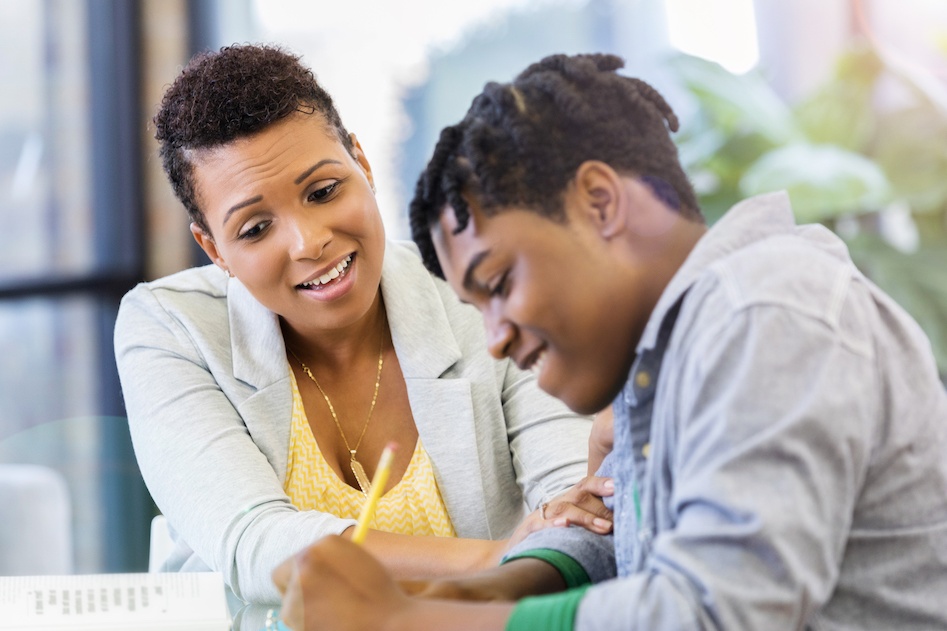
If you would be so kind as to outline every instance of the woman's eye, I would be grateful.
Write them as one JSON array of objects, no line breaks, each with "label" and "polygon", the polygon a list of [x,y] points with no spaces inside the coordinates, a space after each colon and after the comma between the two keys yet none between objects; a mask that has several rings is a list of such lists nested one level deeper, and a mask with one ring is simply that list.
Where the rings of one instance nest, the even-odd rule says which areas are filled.
[{"label": "woman's eye", "polygon": [[239,234],[237,238],[244,239],[253,239],[260,236],[268,225],[268,222],[261,222],[253,225]]},{"label": "woman's eye", "polygon": [[307,200],[311,202],[320,202],[327,201],[333,194],[336,190],[340,182],[336,181],[328,185],[317,189],[313,191],[308,195]]}]

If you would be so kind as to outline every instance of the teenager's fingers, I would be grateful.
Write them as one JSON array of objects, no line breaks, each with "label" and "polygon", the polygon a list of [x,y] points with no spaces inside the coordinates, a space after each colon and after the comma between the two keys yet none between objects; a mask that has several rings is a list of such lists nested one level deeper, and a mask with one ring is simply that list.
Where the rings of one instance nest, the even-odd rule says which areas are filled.
[{"label": "teenager's fingers", "polygon": [[419,580],[406,579],[398,581],[398,584],[403,592],[408,595],[417,595],[424,592],[430,588],[430,581],[424,580]]},{"label": "teenager's fingers", "polygon": [[291,577],[294,568],[295,560],[293,556],[284,561],[273,570],[271,574],[272,579],[281,594],[285,593]]},{"label": "teenager's fingers", "polygon": [[280,618],[289,629],[305,629],[304,616],[305,597],[299,575],[295,570],[296,566],[296,557],[294,556],[279,567],[289,566],[289,573],[281,590],[283,597],[280,613]]}]

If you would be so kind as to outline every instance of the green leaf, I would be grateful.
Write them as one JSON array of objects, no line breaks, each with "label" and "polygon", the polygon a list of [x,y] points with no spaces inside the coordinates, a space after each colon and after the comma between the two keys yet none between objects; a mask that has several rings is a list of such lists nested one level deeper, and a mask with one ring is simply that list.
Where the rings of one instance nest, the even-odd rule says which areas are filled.
[{"label": "green leaf", "polygon": [[941,377],[947,376],[947,242],[923,247],[914,253],[906,254],[890,246],[877,235],[864,234],[849,242],[849,248],[856,265],[914,318],[929,337]]},{"label": "green leaf", "polygon": [[825,86],[795,108],[796,119],[809,141],[815,144],[833,144],[852,151],[861,152],[867,147],[874,133],[877,125],[871,103],[871,91],[863,86],[850,83],[833,83]]},{"label": "green leaf", "polygon": [[671,58],[668,63],[687,88],[697,99],[701,108],[708,117],[710,124],[726,134],[740,131],[762,135],[769,142],[775,145],[782,144],[799,137],[799,132],[793,119],[791,110],[770,87],[759,73],[754,71],[741,75],[731,73],[718,64],[697,57],[686,55],[678,55]]},{"label": "green leaf", "polygon": [[906,199],[914,212],[926,213],[943,212],[947,204],[947,118],[927,103],[891,113],[881,118],[873,155],[887,174],[895,195]]},{"label": "green leaf", "polygon": [[872,137],[876,126],[873,101],[874,86],[884,66],[871,48],[857,47],[841,55],[837,63],[834,78],[815,91],[794,108],[795,119],[811,143],[816,144],[835,144],[855,152],[864,152]]},{"label": "green leaf", "polygon": [[783,189],[788,190],[797,219],[804,223],[819,222],[836,218],[841,215],[877,210],[889,200],[890,187],[884,173],[875,163],[861,155],[830,145],[814,145],[798,143],[773,150],[763,156],[747,170],[740,182],[742,195],[749,196]]}]

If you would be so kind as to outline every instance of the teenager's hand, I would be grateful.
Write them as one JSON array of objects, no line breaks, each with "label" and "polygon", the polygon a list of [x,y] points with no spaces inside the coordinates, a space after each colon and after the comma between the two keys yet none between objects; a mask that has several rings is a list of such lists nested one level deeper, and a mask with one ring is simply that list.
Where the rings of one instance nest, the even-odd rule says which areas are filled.
[{"label": "teenager's hand", "polygon": [[286,561],[273,571],[273,581],[283,595],[281,618],[294,631],[316,629],[351,630],[372,629],[381,630],[392,620],[407,617],[412,601],[399,589],[379,562],[361,547],[339,536],[327,536]]},{"label": "teenager's hand", "polygon": [[[410,598],[394,583],[382,565],[363,548],[340,536],[327,536],[282,564],[273,573],[273,580],[283,595],[281,619],[292,631],[360,631],[366,629],[377,631],[439,631],[449,628],[459,631],[503,631],[513,608],[513,603],[504,602],[486,603],[463,602],[456,600]],[[519,594],[526,589],[562,590],[565,586],[561,576],[552,566],[536,559],[527,559],[509,575],[503,574]],[[507,564],[517,566],[519,560]]]},{"label": "teenager's hand", "polygon": [[597,534],[606,534],[612,531],[612,512],[606,508],[601,498],[613,495],[614,489],[611,478],[587,476],[564,493],[546,503],[539,509],[529,514],[517,528],[507,543],[506,551],[510,549],[530,534],[544,528],[577,525]]}]

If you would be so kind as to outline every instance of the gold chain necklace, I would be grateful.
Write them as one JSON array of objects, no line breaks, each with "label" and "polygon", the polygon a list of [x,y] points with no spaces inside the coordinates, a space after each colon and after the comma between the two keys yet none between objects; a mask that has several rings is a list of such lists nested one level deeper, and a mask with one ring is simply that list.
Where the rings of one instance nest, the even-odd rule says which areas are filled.
[{"label": "gold chain necklace", "polygon": [[306,374],[314,383],[327,404],[328,408],[342,438],[343,442],[351,457],[350,462],[350,467],[362,492],[367,495],[371,487],[371,483],[362,464],[356,458],[357,451],[368,427],[375,407],[379,390],[383,364],[384,334],[380,344],[376,380],[372,399],[367,419],[353,449],[347,440],[331,401],[308,366],[290,349],[288,349]]}]

